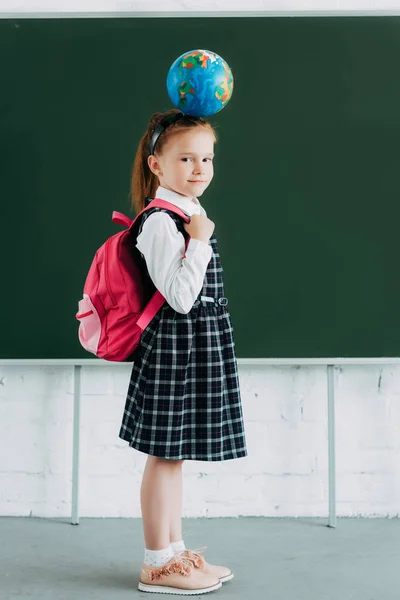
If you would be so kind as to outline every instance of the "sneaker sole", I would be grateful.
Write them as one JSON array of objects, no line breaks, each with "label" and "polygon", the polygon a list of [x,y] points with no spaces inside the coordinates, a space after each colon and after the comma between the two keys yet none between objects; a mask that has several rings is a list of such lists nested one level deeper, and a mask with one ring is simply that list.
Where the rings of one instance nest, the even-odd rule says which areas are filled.
[{"label": "sneaker sole", "polygon": [[220,578],[220,582],[223,583],[227,582],[228,581],[229,581],[234,578],[234,574],[232,572],[231,574],[226,576],[222,578]]},{"label": "sneaker sole", "polygon": [[138,585],[138,589],[142,591],[156,593],[172,594],[181,595],[195,595],[204,594],[219,589],[222,585],[221,580],[219,583],[211,587],[200,589],[196,589],[190,590],[158,585],[157,586],[145,584],[140,581]]}]

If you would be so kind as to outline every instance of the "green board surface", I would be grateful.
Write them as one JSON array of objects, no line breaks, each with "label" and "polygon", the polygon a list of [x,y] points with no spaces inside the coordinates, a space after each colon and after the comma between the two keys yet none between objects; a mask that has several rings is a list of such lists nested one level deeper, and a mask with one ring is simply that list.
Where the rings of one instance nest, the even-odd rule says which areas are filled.
[{"label": "green board surface", "polygon": [[400,356],[399,195],[400,157],[400,17],[312,17],[238,18],[204,17],[200,18],[118,18],[0,19],[0,133],[1,313],[0,358],[92,358],[78,343],[76,314],[87,272],[97,247],[120,228],[110,221],[113,209],[133,216],[129,204],[130,175],[136,147],[152,113],[172,108],[165,85],[168,68],[182,52],[200,47],[219,53],[232,68],[236,87],[228,106],[210,119],[218,134],[214,180],[200,200],[215,223],[238,358],[391,357]]}]

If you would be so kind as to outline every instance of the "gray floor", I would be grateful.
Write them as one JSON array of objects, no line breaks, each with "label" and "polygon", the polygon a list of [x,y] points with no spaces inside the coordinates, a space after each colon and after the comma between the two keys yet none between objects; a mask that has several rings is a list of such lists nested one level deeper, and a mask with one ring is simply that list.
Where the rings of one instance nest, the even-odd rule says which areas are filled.
[{"label": "gray floor", "polygon": [[[336,529],[328,528],[326,519],[247,518],[184,519],[184,539],[188,548],[207,546],[206,559],[210,563],[230,566],[236,577],[215,592],[190,598],[208,598],[254,600],[400,600],[400,519],[338,519]],[[143,555],[142,523],[140,519],[81,519],[78,526],[71,525],[68,520],[28,518],[0,518],[0,600],[18,599],[51,600],[127,600],[131,598],[179,598],[174,595],[153,595],[136,590]]]}]

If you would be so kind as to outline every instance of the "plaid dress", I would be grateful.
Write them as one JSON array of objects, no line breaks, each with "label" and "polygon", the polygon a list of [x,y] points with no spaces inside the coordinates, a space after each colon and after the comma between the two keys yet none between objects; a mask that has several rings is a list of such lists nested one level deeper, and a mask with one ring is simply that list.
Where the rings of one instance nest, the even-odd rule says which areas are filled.
[{"label": "plaid dress", "polygon": [[[214,233],[210,239],[213,252],[205,274],[203,287],[189,314],[182,314],[176,311],[166,302],[150,322],[142,334],[137,357],[133,365],[119,437],[128,442],[130,446],[144,453],[169,459],[186,459],[206,461],[220,461],[247,456],[247,452],[232,325],[228,310],[217,301],[224,296],[223,273],[216,241]],[[186,239],[187,235],[182,219],[166,209],[155,208],[144,213],[139,229],[139,234],[145,220],[154,211],[164,210],[171,216]],[[212,297],[212,302],[201,298]]]}]

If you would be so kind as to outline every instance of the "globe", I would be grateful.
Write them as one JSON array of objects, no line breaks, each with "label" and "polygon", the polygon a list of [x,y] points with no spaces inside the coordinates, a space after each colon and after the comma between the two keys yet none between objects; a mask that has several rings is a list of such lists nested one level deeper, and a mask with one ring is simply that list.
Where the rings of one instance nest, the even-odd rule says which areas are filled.
[{"label": "globe", "polygon": [[201,117],[206,117],[217,113],[224,108],[231,98],[234,84],[231,70],[225,60],[213,52],[206,50],[198,49],[184,53],[174,61],[169,70],[167,78],[167,91],[173,105],[187,115]]}]

